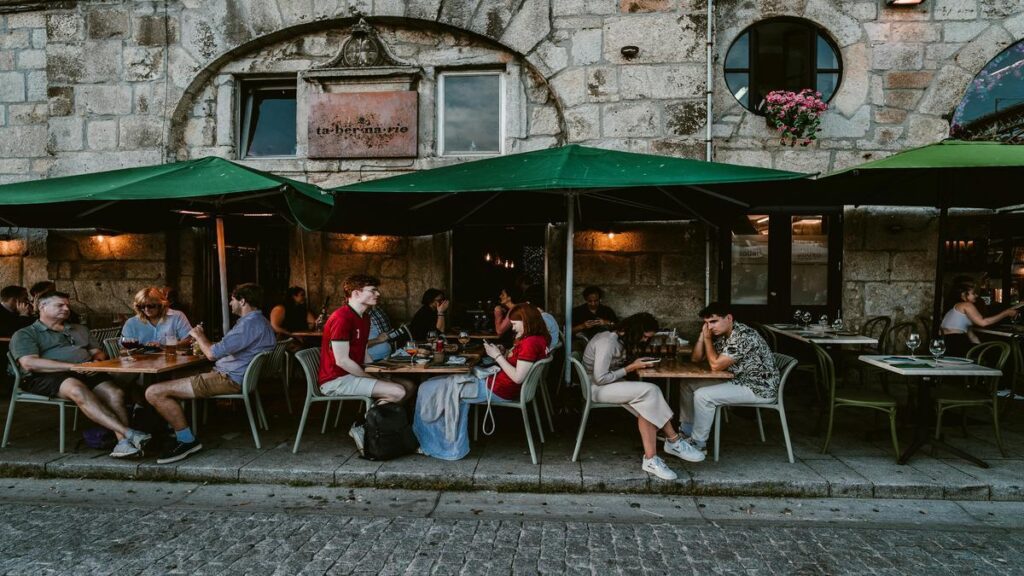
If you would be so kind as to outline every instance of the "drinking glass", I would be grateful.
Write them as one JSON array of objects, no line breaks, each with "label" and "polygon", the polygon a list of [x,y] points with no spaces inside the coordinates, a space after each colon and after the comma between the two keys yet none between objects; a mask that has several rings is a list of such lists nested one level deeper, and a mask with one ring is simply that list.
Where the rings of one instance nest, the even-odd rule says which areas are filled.
[{"label": "drinking glass", "polygon": [[833,320],[832,325],[833,330],[837,332],[842,331],[844,327],[844,323],[841,317],[838,317]]},{"label": "drinking glass", "polygon": [[468,332],[464,331],[460,331],[458,334],[458,341],[460,345],[460,352],[464,352],[467,346],[470,341],[470,337]]},{"label": "drinking glass", "polygon": [[914,352],[919,346],[921,342],[920,335],[916,332],[911,332],[907,337],[905,344],[911,353],[911,357],[915,356]]},{"label": "drinking glass", "polygon": [[133,361],[136,359],[132,356],[131,349],[137,345],[137,342],[133,339],[122,336],[120,339],[120,345],[119,358],[125,361]]},{"label": "drinking glass", "polygon": [[802,313],[802,319],[805,326],[805,328],[809,327],[811,322],[812,322],[813,317],[811,313],[812,312],[806,311]]},{"label": "drinking glass", "polygon": [[798,325],[802,323],[803,314],[801,310],[797,309],[794,313],[793,317],[795,321]]},{"label": "drinking glass", "polygon": [[163,349],[165,354],[172,356],[176,354],[176,349],[178,344],[178,340],[176,336],[172,334],[168,334],[165,339],[164,345]]},{"label": "drinking glass", "polygon": [[929,347],[929,350],[932,355],[934,360],[938,361],[945,352],[946,350],[946,346],[943,338],[936,338],[931,340]]},{"label": "drinking glass", "polygon": [[415,363],[415,359],[418,351],[418,346],[415,341],[410,339],[406,342],[405,346],[405,350],[410,356],[410,363],[411,365]]}]

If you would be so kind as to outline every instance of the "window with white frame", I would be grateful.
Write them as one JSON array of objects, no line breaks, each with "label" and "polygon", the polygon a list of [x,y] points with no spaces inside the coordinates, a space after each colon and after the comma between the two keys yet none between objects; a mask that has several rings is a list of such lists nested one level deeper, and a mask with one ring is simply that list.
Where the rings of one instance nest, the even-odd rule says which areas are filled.
[{"label": "window with white frame", "polygon": [[438,83],[438,149],[440,155],[486,155],[503,153],[504,130],[504,76],[498,72],[448,72],[440,75]]},{"label": "window with white frame", "polygon": [[242,82],[241,89],[239,156],[243,158],[287,156],[296,156],[296,89],[294,80],[277,80],[275,81]]}]

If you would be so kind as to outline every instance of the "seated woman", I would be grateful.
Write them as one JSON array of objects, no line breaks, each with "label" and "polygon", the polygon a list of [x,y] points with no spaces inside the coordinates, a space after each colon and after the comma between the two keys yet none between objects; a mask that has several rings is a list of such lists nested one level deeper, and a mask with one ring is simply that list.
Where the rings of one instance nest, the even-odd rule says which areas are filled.
[{"label": "seated woman", "polygon": [[[489,376],[461,381],[452,377],[431,378],[420,385],[413,428],[424,454],[446,460],[459,460],[469,452],[468,421],[468,404],[486,404],[489,393],[502,400],[515,400],[519,398],[520,390],[534,364],[547,356],[548,336],[546,327],[537,308],[528,304],[522,304],[514,307],[509,313],[510,322],[516,339],[512,350],[505,356],[496,345],[484,342],[485,352],[495,361],[499,371]],[[443,409],[451,405],[459,406],[456,410]]]},{"label": "seated woman", "polygon": [[443,335],[446,327],[446,318],[449,302],[444,292],[438,289],[430,288],[423,293],[421,300],[421,308],[417,311],[408,325],[409,330],[414,340],[422,342],[427,339],[427,334],[431,331],[437,331]]},{"label": "seated woman", "polygon": [[678,477],[657,454],[657,430],[663,430],[666,438],[665,452],[691,462],[698,462],[704,460],[704,455],[678,434],[670,421],[673,413],[658,387],[651,383],[625,380],[629,374],[654,365],[639,358],[626,365],[626,350],[633,350],[653,336],[658,329],[656,318],[647,313],[639,313],[624,319],[617,324],[614,330],[596,333],[589,342],[583,356],[583,363],[590,375],[592,400],[599,403],[621,404],[628,411],[636,416],[644,451],[641,469],[666,480],[673,480]]},{"label": "seated woman", "polygon": [[511,325],[510,310],[521,302],[521,293],[513,285],[502,289],[499,294],[499,304],[494,307],[494,324],[497,335],[504,338],[499,339],[510,343]]},{"label": "seated woman", "polygon": [[162,346],[170,335],[180,343],[192,342],[189,336],[191,326],[184,314],[177,310],[171,309],[162,289],[155,287],[149,287],[141,290],[134,295],[134,307],[137,314],[126,321],[122,329],[122,337],[135,341],[148,346]]},{"label": "seated woman", "polygon": [[975,344],[981,343],[979,339],[971,327],[983,327],[993,325],[1007,318],[1015,318],[1019,313],[1013,307],[991,316],[983,317],[974,303],[977,299],[974,282],[961,282],[953,287],[949,300],[955,303],[942,319],[940,330],[946,343],[946,353],[951,356],[961,357],[966,355],[967,351]]},{"label": "seated woman", "polygon": [[269,318],[271,326],[280,339],[292,337],[292,333],[307,331],[317,321],[309,310],[306,300],[306,292],[302,287],[294,286],[287,289],[285,302],[274,306],[271,310]]}]

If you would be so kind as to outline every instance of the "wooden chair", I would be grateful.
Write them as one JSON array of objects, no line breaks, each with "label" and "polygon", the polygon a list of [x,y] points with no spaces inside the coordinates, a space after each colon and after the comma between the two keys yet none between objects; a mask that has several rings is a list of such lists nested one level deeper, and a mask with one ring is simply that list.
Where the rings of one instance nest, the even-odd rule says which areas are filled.
[{"label": "wooden chair", "polygon": [[347,400],[356,400],[362,402],[367,410],[372,406],[372,398],[364,396],[326,396],[321,393],[318,381],[320,364],[320,349],[316,348],[302,349],[294,355],[304,373],[306,384],[306,397],[303,410],[293,448],[293,453],[297,453],[312,403],[319,402],[326,403],[325,417],[321,433],[325,430],[331,401],[338,401],[340,415],[342,403]]},{"label": "wooden chair", "polygon": [[[937,416],[935,434],[936,440],[941,437],[942,418],[945,411],[957,408],[961,408],[961,424],[966,437],[966,409],[972,407],[982,407],[991,410],[995,438],[1001,454],[1005,457],[1006,453],[1002,440],[999,425],[999,399],[998,392],[1000,377],[975,377],[968,380],[967,386],[943,387],[937,393],[935,399]],[[1011,345],[1002,341],[990,341],[972,347],[966,356],[981,365],[1002,371],[1011,355]]]},{"label": "wooden chair", "polygon": [[774,403],[740,404],[730,404],[726,406],[717,406],[715,412],[714,439],[714,462],[719,461],[720,435],[722,408],[745,407],[755,409],[762,443],[766,442],[761,415],[761,409],[776,410],[779,415],[788,457],[790,464],[794,463],[794,459],[783,399],[785,385],[790,374],[797,365],[797,359],[786,355],[774,353],[775,365],[779,372],[780,376],[777,398]]},{"label": "wooden chair", "polygon": [[837,390],[836,383],[836,376],[834,364],[828,352],[819,346],[812,344],[818,359],[821,374],[829,393],[828,416],[828,426],[825,440],[821,450],[823,454],[828,453],[834,421],[835,409],[842,407],[864,408],[884,412],[888,414],[893,447],[897,460],[900,455],[896,426],[897,400],[886,393],[869,391],[862,388],[856,390],[846,386],[841,390]]},{"label": "wooden chair", "polygon": [[65,453],[66,426],[65,409],[70,408],[74,410],[73,430],[77,430],[77,422],[78,410],[76,404],[68,400],[57,398],[50,398],[46,396],[26,392],[21,390],[22,372],[19,364],[12,354],[8,351],[7,359],[14,377],[13,389],[4,430],[2,442],[0,448],[6,448],[12,426],[15,408],[18,403],[51,405],[59,408],[59,453]]}]

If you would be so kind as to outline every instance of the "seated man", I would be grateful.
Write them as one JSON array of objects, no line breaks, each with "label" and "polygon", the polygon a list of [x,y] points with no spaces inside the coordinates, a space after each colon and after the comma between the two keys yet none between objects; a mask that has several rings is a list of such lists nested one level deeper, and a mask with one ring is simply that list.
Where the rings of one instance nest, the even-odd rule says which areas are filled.
[{"label": "seated man", "polygon": [[603,331],[612,329],[618,321],[617,314],[610,308],[602,304],[603,290],[596,286],[588,286],[583,291],[584,304],[572,309],[571,316],[573,336],[581,335],[589,340],[596,334]]},{"label": "seated man", "polygon": [[[321,347],[321,360],[318,380],[323,394],[330,396],[358,396],[371,397],[379,403],[387,402],[398,403],[404,400],[413,387],[411,382],[366,374],[363,367],[367,360],[367,346],[371,325],[369,309],[377,304],[379,296],[379,280],[375,277],[357,274],[350,276],[343,281],[342,288],[348,303],[332,313],[325,324]],[[349,433],[359,450],[362,454],[364,431],[362,426],[354,424]]]},{"label": "seated man", "polygon": [[395,334],[404,334],[401,328],[397,331],[393,331],[390,322],[389,318],[380,305],[373,305],[369,309],[370,326],[367,354],[370,360],[376,362],[387,358],[393,353],[392,340]]},{"label": "seated man", "polygon": [[32,324],[15,332],[10,344],[10,350],[25,374],[20,386],[24,391],[53,398],[62,398],[74,402],[86,417],[114,433],[119,441],[110,456],[117,458],[140,455],[151,435],[128,428],[128,418],[123,391],[115,386],[107,374],[74,372],[70,369],[77,363],[106,359],[106,355],[85,326],[68,322],[70,314],[69,295],[54,291],[36,297],[40,318]]},{"label": "seated man", "polygon": [[730,308],[726,304],[712,303],[698,313],[704,321],[700,335],[691,356],[693,362],[707,361],[713,371],[729,371],[735,377],[725,381],[683,386],[683,396],[682,433],[690,435],[690,442],[700,450],[704,450],[714,419],[716,406],[738,403],[769,403],[775,401],[780,378],[771,349],[759,334],[747,325],[734,321]]},{"label": "seated man", "polygon": [[[57,286],[52,280],[43,280],[33,284],[29,289],[30,298],[38,309],[38,297],[48,292],[57,291]],[[68,321],[73,324],[82,324],[80,315],[71,309]]]},{"label": "seated man", "polygon": [[13,333],[22,328],[31,325],[35,320],[32,306],[27,289],[21,286],[12,285],[4,287],[0,292],[0,337],[11,337]]},{"label": "seated man", "polygon": [[176,445],[158,458],[157,464],[171,463],[181,460],[203,448],[189,427],[179,401],[228,394],[240,393],[245,372],[253,358],[261,352],[273,350],[276,344],[276,336],[269,322],[260,311],[263,299],[263,289],[252,282],[236,286],[229,300],[230,311],[240,318],[220,342],[213,344],[206,336],[201,325],[194,326],[189,334],[195,339],[208,359],[215,361],[214,369],[210,372],[151,385],[146,391],[146,399],[173,428],[177,440]]}]

